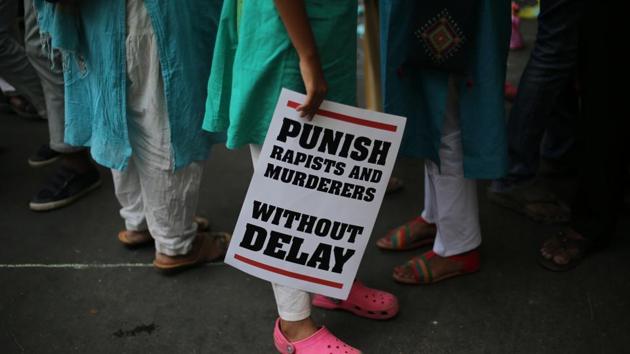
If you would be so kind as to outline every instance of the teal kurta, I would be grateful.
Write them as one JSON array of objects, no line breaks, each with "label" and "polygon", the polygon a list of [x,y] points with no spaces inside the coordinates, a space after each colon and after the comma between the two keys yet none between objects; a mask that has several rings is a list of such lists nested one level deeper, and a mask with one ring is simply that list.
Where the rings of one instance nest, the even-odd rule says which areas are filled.
[{"label": "teal kurta", "polygon": [[[64,67],[66,110],[65,143],[77,146],[89,146],[94,159],[101,164],[114,169],[124,169],[132,152],[127,122],[126,105],[127,84],[125,43],[126,35],[126,0],[95,0],[77,1],[75,6],[61,10],[58,5],[53,5],[42,0],[34,0],[38,9],[40,30],[52,38],[52,47],[62,50],[64,60]],[[208,77],[222,0],[144,0],[159,46],[159,55],[169,118],[174,165],[176,169],[187,165],[192,161],[205,159],[213,140],[221,137],[213,137],[201,130]]]},{"label": "teal kurta", "polygon": [[[461,79],[459,108],[464,158],[464,173],[468,179],[493,179],[503,176],[507,169],[507,151],[503,92],[510,31],[510,2],[501,0],[479,0],[478,21],[474,52],[471,59],[469,75]],[[448,88],[448,73],[429,70],[400,70],[408,57],[410,35],[418,26],[409,7],[413,3],[403,0],[380,0],[381,30],[381,53],[384,102],[384,111],[408,117],[401,153],[408,155],[430,159],[439,163],[438,153]]]},{"label": "teal kurta", "polygon": [[[272,0],[243,2],[240,11],[240,17],[237,22],[238,0],[226,0],[222,11],[210,78],[208,84],[209,91],[203,128],[212,132],[227,132],[227,148],[234,148],[247,144],[262,144],[265,137],[282,87],[304,93],[305,91],[299,68],[299,59]],[[316,41],[329,91],[326,99],[354,106],[356,99],[356,19],[357,3],[353,0],[306,0],[307,13]]]}]

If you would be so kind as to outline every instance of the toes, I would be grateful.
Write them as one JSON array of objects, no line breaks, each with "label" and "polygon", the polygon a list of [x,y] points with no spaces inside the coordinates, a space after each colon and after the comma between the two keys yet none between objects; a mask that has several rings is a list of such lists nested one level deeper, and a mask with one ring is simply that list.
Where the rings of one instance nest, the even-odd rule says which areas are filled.
[{"label": "toes", "polygon": [[546,241],[542,245],[541,249],[541,253],[546,254],[550,254],[554,253],[559,249],[561,248],[561,244],[555,239],[550,239]]},{"label": "toes", "polygon": [[553,262],[559,265],[565,265],[569,263],[570,261],[570,257],[565,253],[561,253],[554,256],[553,257]]},{"label": "toes", "polygon": [[378,245],[376,246],[386,247],[390,247],[391,245],[391,243],[389,239],[387,238],[380,238],[382,239],[378,239],[376,243]]},{"label": "toes", "polygon": [[546,259],[550,259],[553,257],[552,250],[543,246],[540,250],[540,254]]},{"label": "toes", "polygon": [[413,276],[412,272],[408,266],[402,265],[403,266],[399,266],[395,267],[393,272],[396,277],[406,280],[413,280]]}]

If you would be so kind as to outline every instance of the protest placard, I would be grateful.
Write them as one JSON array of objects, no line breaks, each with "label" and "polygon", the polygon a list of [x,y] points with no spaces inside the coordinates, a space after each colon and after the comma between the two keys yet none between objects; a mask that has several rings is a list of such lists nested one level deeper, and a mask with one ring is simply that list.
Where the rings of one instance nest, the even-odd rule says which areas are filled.
[{"label": "protest placard", "polygon": [[295,109],[305,99],[304,95],[283,88],[279,99],[227,253],[225,262],[254,276],[276,283],[340,299],[347,298],[377,216],[397,155],[406,119],[399,117],[326,101],[322,105],[312,121],[300,117]]}]

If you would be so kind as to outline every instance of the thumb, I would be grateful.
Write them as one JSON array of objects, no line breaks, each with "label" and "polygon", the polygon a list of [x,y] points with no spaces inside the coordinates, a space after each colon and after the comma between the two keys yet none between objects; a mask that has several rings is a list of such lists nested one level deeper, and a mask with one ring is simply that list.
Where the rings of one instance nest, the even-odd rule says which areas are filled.
[{"label": "thumb", "polygon": [[307,92],[307,95],[305,99],[304,103],[296,108],[297,111],[300,112],[300,117],[304,117],[308,115],[309,115],[312,120],[312,116],[311,113],[315,95],[311,92]]}]

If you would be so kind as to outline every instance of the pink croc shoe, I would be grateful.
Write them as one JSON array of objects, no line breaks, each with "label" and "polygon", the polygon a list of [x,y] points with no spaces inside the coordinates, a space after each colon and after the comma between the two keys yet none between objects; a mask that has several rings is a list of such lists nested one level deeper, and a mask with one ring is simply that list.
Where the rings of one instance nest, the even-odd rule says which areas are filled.
[{"label": "pink croc shoe", "polygon": [[321,327],[319,330],[309,337],[295,342],[291,342],[285,337],[280,328],[280,319],[276,320],[274,332],[274,343],[277,350],[282,354],[319,354],[323,353],[338,354],[360,354],[360,351],[348,345],[337,338],[329,331],[325,327]]},{"label": "pink croc shoe", "polygon": [[367,287],[359,281],[355,280],[347,300],[343,301],[334,299],[320,295],[313,295],[312,304],[317,307],[333,310],[338,309],[345,310],[354,313],[355,315],[372,319],[383,320],[394,317],[399,312],[399,306],[397,298],[392,294],[383,291],[370,288]]}]

